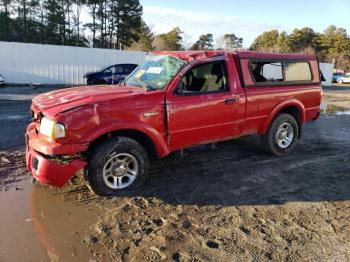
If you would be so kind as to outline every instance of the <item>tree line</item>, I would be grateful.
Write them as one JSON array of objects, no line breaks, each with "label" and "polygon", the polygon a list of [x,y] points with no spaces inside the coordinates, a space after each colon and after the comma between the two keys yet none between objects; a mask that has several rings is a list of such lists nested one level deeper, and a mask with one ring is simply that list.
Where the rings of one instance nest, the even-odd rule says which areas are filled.
[{"label": "tree line", "polygon": [[[189,49],[193,50],[204,49],[213,49],[213,34],[202,35],[193,45],[186,47],[183,44],[183,33],[177,26],[165,34],[154,35],[149,27],[142,19],[143,7],[138,0],[0,0],[0,41],[9,41],[33,43],[49,44],[120,49],[142,50],[147,51],[155,49],[164,50],[180,50]],[[242,38],[237,37],[233,34],[227,34],[221,38],[220,45],[224,48],[242,47]],[[89,14],[90,18],[88,23],[83,23],[81,16],[83,7]]]},{"label": "tree line", "polygon": [[[249,49],[253,51],[290,53],[304,53],[317,55],[321,62],[326,62],[333,63],[337,69],[350,70],[350,38],[345,29],[331,25],[321,33],[315,32],[312,28],[306,27],[299,29],[294,29],[289,35],[284,31],[272,30],[264,32],[255,38]],[[223,49],[227,50],[238,49],[242,49],[243,39],[233,33],[225,34],[214,41],[213,35],[211,33],[200,35],[198,40],[190,45],[184,45],[183,32],[177,27],[167,33],[155,36],[151,47],[160,50],[204,50]]]},{"label": "tree line", "polygon": [[[233,33],[228,33],[214,40],[213,33],[202,34],[194,43],[178,26],[166,33],[154,35],[151,29],[142,19],[143,7],[138,0],[0,0],[0,41],[9,41],[76,46],[150,51],[155,49],[160,50],[201,50],[224,49],[241,49],[243,44],[243,39]],[[337,68],[350,69],[350,39],[345,29],[329,26],[324,32],[319,33],[308,27],[293,30],[289,35],[285,31],[272,30],[264,32],[255,39],[249,49],[258,51],[271,52],[292,52],[317,54],[321,61],[333,62]],[[82,21],[82,9],[89,13],[90,19],[88,23]]]},{"label": "tree line", "polygon": [[[316,32],[311,28],[307,27],[299,29],[295,29],[289,34],[283,31],[273,30],[267,31],[256,37],[249,49],[253,51],[289,53],[301,53],[314,54],[318,56],[321,62],[325,62],[334,63],[336,69],[350,70],[350,38],[344,28],[338,28],[332,24],[321,33]],[[199,36],[199,39],[189,46],[181,46],[183,33],[178,27],[168,33],[157,36],[154,42],[156,49],[165,50],[176,50],[187,49],[191,50],[234,49],[242,49],[243,39],[233,33],[223,35],[214,41],[213,34],[210,33]]]},{"label": "tree line", "polygon": [[[0,0],[0,40],[48,44],[101,47],[102,48],[117,48],[124,49],[139,40],[139,34],[147,27],[141,18],[143,9],[139,0]],[[87,9],[91,18],[91,22],[84,24],[81,18],[83,8]],[[88,28],[91,33],[88,34],[84,33]]]},{"label": "tree line", "polygon": [[185,39],[186,35],[179,27],[175,27],[170,31],[163,34],[157,35],[153,38],[152,45],[152,49],[161,50],[215,50],[213,49],[220,50],[229,50],[238,49],[242,48],[243,38],[237,36],[233,33],[228,33],[218,38],[214,42],[213,34],[210,33],[201,35],[199,37],[194,43],[191,43],[191,40]]},{"label": "tree line", "polygon": [[315,32],[312,28],[306,27],[299,29],[294,29],[289,35],[285,31],[280,32],[277,30],[272,30],[264,32],[255,39],[250,48],[251,50],[267,52],[298,53],[316,54],[319,57],[320,61],[334,63],[335,67],[339,69],[350,70],[350,38],[345,29],[331,25],[321,33]]}]

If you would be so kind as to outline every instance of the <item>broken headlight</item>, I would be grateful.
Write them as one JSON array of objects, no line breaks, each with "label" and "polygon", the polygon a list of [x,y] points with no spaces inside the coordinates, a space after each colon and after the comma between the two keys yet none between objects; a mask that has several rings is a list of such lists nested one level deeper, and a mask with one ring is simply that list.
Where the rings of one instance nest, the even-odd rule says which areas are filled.
[{"label": "broken headlight", "polygon": [[46,117],[43,117],[41,121],[40,126],[39,132],[44,135],[53,138],[65,138],[66,136],[66,130],[65,125],[61,123],[57,123],[54,121]]}]

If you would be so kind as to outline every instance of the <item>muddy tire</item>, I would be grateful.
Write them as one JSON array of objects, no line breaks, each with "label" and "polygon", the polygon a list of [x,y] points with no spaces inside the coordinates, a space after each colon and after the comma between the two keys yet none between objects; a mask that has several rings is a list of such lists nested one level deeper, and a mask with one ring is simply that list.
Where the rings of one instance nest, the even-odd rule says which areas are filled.
[{"label": "muddy tire", "polygon": [[143,185],[147,178],[149,171],[149,159],[147,154],[143,147],[136,141],[127,137],[116,137],[104,141],[92,149],[89,155],[86,176],[88,183],[88,187],[96,194],[102,196],[114,196],[122,192],[133,190]]},{"label": "muddy tire", "polygon": [[294,151],[298,143],[299,135],[299,128],[298,124],[296,120],[291,114],[281,113],[275,118],[269,128],[266,134],[261,137],[263,148],[268,152],[277,156],[283,156],[287,155],[293,151]]}]

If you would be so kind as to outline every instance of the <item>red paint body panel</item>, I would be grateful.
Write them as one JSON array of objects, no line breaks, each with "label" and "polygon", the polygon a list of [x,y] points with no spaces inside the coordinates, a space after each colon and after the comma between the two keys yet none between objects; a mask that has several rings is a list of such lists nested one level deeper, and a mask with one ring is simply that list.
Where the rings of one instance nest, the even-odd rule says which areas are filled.
[{"label": "red paint body panel", "polygon": [[[35,147],[33,147],[33,141],[37,141],[36,140],[35,130],[33,125],[29,125],[27,131],[26,160],[26,165],[29,170],[36,179],[45,184],[61,187],[74,175],[81,169],[86,166],[87,162],[80,160],[74,160],[66,164],[62,164],[52,160],[45,158],[42,153],[37,153],[44,151],[39,142],[38,144],[39,146],[38,149],[43,151],[36,152]],[[33,165],[33,160],[37,161],[35,168]]]},{"label": "red paint body panel", "polygon": [[58,114],[70,109],[81,106],[87,104],[93,104],[107,100],[112,101],[115,99],[121,99],[135,95],[147,93],[145,89],[141,88],[133,87],[122,87],[116,88],[116,86],[106,85],[108,86],[83,86],[57,90],[39,95],[33,98],[33,103],[36,107],[42,111],[45,111],[45,115],[48,116],[54,117]]},{"label": "red paint body panel", "polygon": [[[228,139],[229,138],[239,136],[244,127],[245,115],[245,98],[244,91],[240,88],[239,83],[238,72],[231,56],[226,55],[224,59],[228,70],[232,74],[229,74],[229,79],[230,91],[224,92],[187,96],[178,96],[174,95],[174,90],[177,85],[177,80],[173,85],[168,87],[167,96],[168,125],[170,141],[169,146],[172,151],[193,145]],[[199,60],[192,66],[217,60],[215,58],[209,58]],[[235,99],[235,103],[228,105],[224,103],[228,99]]]},{"label": "red paint body panel", "polygon": [[80,152],[85,152],[88,147],[89,143],[84,143],[80,144],[76,143],[63,144],[49,138],[43,135],[36,131],[35,127],[35,123],[31,123],[27,129],[27,134],[28,142],[27,146],[36,151],[46,155],[74,155]]},{"label": "red paint body panel", "polygon": [[[130,130],[144,134],[151,139],[158,157],[163,157],[174,151],[193,145],[228,139],[250,134],[264,134],[268,129],[275,116],[282,110],[291,106],[298,109],[300,125],[317,118],[321,101],[321,89],[319,75],[318,61],[315,56],[298,54],[274,54],[250,52],[212,51],[188,51],[178,52],[156,51],[153,55],[169,55],[189,62],[170,82],[164,90],[148,91],[144,88],[127,86],[93,86],[72,88],[55,91],[40,95],[33,99],[32,111],[37,114],[48,117],[53,120],[65,124],[67,131],[67,137],[63,139],[51,139],[38,132],[39,124],[37,120],[29,125],[27,131],[28,142],[27,159],[27,166],[38,180],[53,185],[61,186],[75,173],[87,164],[84,160],[74,160],[66,165],[62,165],[44,156],[59,155],[69,155],[84,154],[88,149],[90,144],[100,137],[113,132]],[[249,61],[256,58],[265,59],[297,59],[310,62],[313,80],[306,84],[272,85],[264,84],[264,86],[255,85],[249,69]],[[184,73],[195,65],[217,60],[224,61],[228,70],[229,91],[214,93],[209,93],[187,96],[176,96],[174,91]],[[40,160],[39,170],[33,170],[32,161],[33,156]],[[228,99],[234,99],[234,103],[224,103]],[[151,112],[152,116],[147,115]]]},{"label": "red paint body panel", "polygon": [[[81,169],[86,166],[87,162],[80,160],[73,160],[67,164],[61,164],[51,160],[45,158],[31,149],[26,151],[26,161],[27,167],[30,171],[36,180],[40,181],[41,183],[55,186],[60,187],[64,186],[65,183]],[[33,167],[33,161],[34,157],[38,162],[38,167],[37,169]]]}]

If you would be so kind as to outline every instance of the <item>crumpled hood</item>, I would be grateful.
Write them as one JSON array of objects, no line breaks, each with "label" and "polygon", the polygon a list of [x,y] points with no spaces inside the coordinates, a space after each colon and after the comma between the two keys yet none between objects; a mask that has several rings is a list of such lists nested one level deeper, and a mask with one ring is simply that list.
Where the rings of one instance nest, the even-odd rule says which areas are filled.
[{"label": "crumpled hood", "polygon": [[92,104],[97,102],[119,98],[127,97],[147,92],[145,89],[136,87],[124,86],[102,85],[104,86],[85,86],[69,88],[57,90],[39,95],[33,98],[33,106],[44,113],[46,115],[50,116],[54,116],[63,111],[80,106],[87,104]]}]

